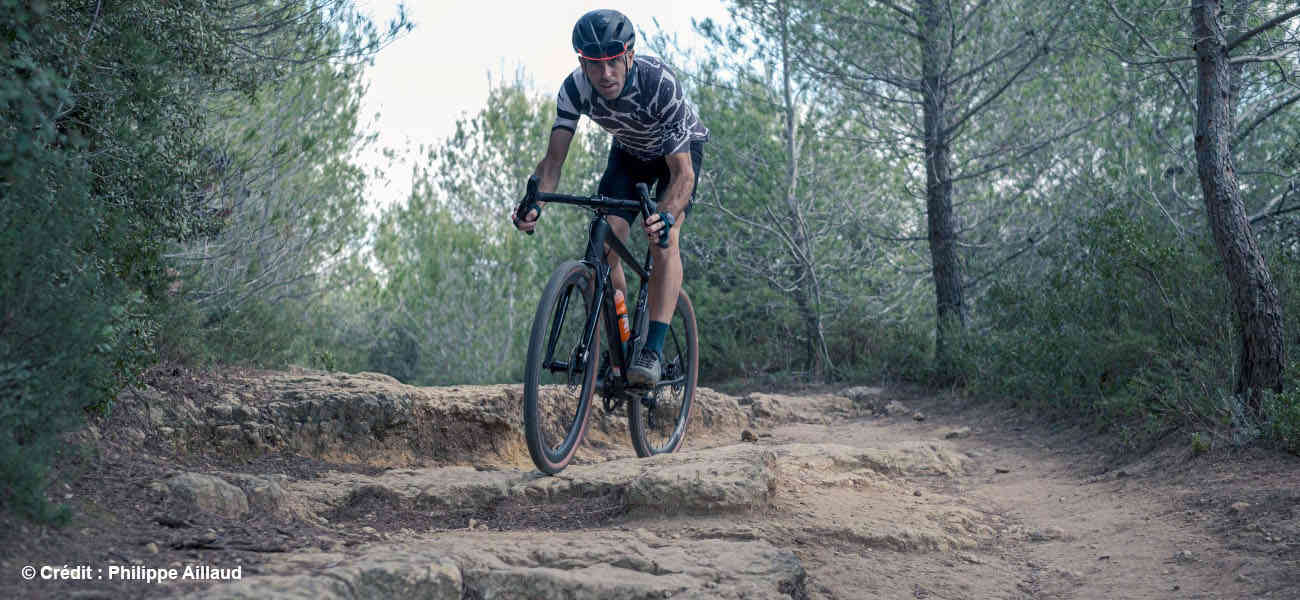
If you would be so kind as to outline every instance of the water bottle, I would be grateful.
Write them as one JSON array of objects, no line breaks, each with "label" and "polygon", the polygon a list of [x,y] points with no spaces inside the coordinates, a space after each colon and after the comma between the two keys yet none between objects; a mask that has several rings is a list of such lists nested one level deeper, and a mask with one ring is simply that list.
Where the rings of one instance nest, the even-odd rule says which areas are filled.
[{"label": "water bottle", "polygon": [[629,324],[628,313],[624,293],[620,290],[614,290],[614,298],[615,308],[619,331],[620,339],[624,345],[628,342],[631,333]]}]

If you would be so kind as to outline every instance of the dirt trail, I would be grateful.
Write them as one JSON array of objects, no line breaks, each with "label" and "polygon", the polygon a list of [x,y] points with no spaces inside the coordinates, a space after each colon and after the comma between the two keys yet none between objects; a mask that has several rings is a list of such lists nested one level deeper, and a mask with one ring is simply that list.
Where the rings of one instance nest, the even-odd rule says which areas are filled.
[{"label": "dirt trail", "polygon": [[[1259,452],[1246,456],[1207,456],[1192,458],[1178,447],[1123,466],[1108,464],[1070,433],[1050,435],[1042,427],[1003,425],[998,421],[1016,417],[1006,412],[982,417],[972,409],[922,423],[899,420],[855,421],[822,431],[800,426],[778,428],[776,439],[810,439],[824,435],[852,445],[878,445],[901,440],[936,439],[954,427],[973,427],[974,434],[954,444],[976,462],[966,475],[940,480],[918,481],[937,502],[956,501],[1003,519],[1003,526],[976,551],[960,555],[957,561],[941,556],[898,554],[890,557],[898,572],[913,573],[913,597],[950,598],[1075,598],[1079,599],[1216,598],[1300,598],[1300,539],[1296,535],[1300,519],[1300,467],[1295,460]],[[834,560],[826,571],[811,570],[832,592],[828,597],[904,597],[907,585],[877,585],[878,573],[844,576],[853,561]],[[865,589],[874,591],[865,596],[833,592]],[[1269,537],[1268,544],[1251,543]],[[1236,471],[1243,477],[1223,476]]]},{"label": "dirt trail", "polygon": [[[73,524],[61,529],[30,526],[6,517],[0,555],[0,597],[191,598],[407,597],[454,598],[890,598],[1001,599],[1300,598],[1300,460],[1260,450],[1193,455],[1177,442],[1122,465],[1111,462],[1080,430],[1019,421],[1016,413],[896,390],[864,388],[792,395],[752,393],[737,398],[703,389],[687,447],[677,454],[642,461],[632,456],[618,415],[600,416],[579,461],[556,478],[533,473],[519,444],[514,388],[410,388],[376,375],[246,373],[217,380],[176,374],[124,400],[117,419],[86,435],[100,453],[63,462],[69,483],[53,491],[75,509]],[[239,568],[240,581],[129,581],[21,579],[23,565]]]}]

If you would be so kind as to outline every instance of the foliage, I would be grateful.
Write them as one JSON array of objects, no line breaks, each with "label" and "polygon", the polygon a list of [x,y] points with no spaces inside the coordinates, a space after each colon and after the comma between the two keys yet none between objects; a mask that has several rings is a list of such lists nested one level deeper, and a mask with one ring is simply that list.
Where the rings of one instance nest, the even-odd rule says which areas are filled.
[{"label": "foliage", "polygon": [[906,249],[881,243],[875,232],[893,230],[916,214],[916,205],[905,198],[899,163],[841,141],[867,133],[835,104],[835,96],[792,68],[778,41],[766,38],[760,15],[738,12],[737,24],[724,29],[709,20],[698,26],[715,51],[692,58],[665,39],[652,39],[650,46],[684,73],[688,96],[696,103],[713,141],[706,146],[703,174],[683,244],[687,287],[697,303],[702,345],[702,376],[709,380],[777,373],[804,379],[833,378],[860,368],[861,352],[850,352],[844,365],[830,346],[865,348],[851,339],[878,325],[871,317],[890,319],[887,314],[917,289],[904,270],[918,266]]},{"label": "foliage", "polygon": [[1136,441],[1173,425],[1196,425],[1220,429],[1228,415],[1221,400],[1228,395],[1233,367],[1232,325],[1226,317],[1226,293],[1213,248],[1205,238],[1184,237],[1160,219],[1115,208],[1082,223],[1076,235],[1041,249],[1058,268],[1042,278],[1034,275],[1009,276],[996,284],[978,310],[988,313],[989,329],[968,339],[965,355],[968,383],[976,393],[1009,397],[1021,405],[1059,414],[1091,414],[1099,424],[1113,425]]},{"label": "foliage", "polygon": [[213,235],[173,247],[167,257],[177,273],[168,294],[177,296],[169,315],[189,317],[172,319],[164,334],[170,359],[279,366],[312,362],[311,351],[294,341],[312,336],[312,323],[300,316],[317,300],[340,262],[366,231],[364,173],[350,161],[367,140],[360,132],[361,65],[345,62],[315,62],[290,67],[279,82],[248,96],[228,94],[210,100],[205,143],[210,160],[210,186],[205,195],[205,207],[220,217],[221,229]]},{"label": "foliage", "polygon": [[[703,377],[777,383],[827,373],[841,380],[940,382],[1056,415],[1089,419],[1132,447],[1177,431],[1198,451],[1263,437],[1300,454],[1300,405],[1294,347],[1284,392],[1264,395],[1261,415],[1249,415],[1231,392],[1239,352],[1223,266],[1211,243],[1194,159],[1195,71],[1185,13],[1152,1],[966,3],[950,16],[946,93],[954,226],[966,327],[942,373],[930,359],[939,346],[927,202],[923,68],[924,2],[876,2],[735,1],[734,26],[700,23],[713,51],[687,55],[659,36],[646,45],[673,64],[711,132],[697,197],[683,240],[685,278],[700,320]],[[0,2],[0,196],[0,503],[31,516],[59,518],[42,493],[60,434],[112,406],[111,398],[160,353],[171,360],[382,371],[418,384],[517,381],[538,294],[552,267],[583,250],[585,212],[549,206],[536,236],[519,235],[505,217],[545,148],[555,107],[517,82],[495,84],[485,109],[459,122],[455,136],[423,149],[410,198],[368,222],[356,151],[369,142],[358,110],[365,57],[409,24],[401,17],[384,31],[356,13],[350,0]],[[1300,328],[1300,145],[1294,22],[1253,35],[1235,48],[1233,152],[1245,209],[1281,295],[1285,333]],[[574,140],[559,191],[594,192],[610,138],[587,123]],[[1253,31],[1281,10],[1276,3],[1228,2],[1223,16],[1236,31]]]},{"label": "foliage", "polygon": [[[522,378],[523,356],[538,297],[551,269],[565,259],[579,257],[586,243],[586,212],[558,205],[547,208],[535,236],[525,236],[515,231],[507,216],[522,195],[524,182],[544,153],[555,111],[554,101],[533,98],[517,83],[493,87],[485,109],[472,118],[459,121],[455,135],[427,151],[427,165],[416,172],[411,196],[405,204],[393,207],[382,216],[375,244],[378,312],[373,322],[376,333],[368,360],[369,368],[386,370],[404,381],[423,384],[490,382]],[[608,137],[589,130],[573,139],[559,193],[587,194],[595,192],[598,159],[608,151]]]},{"label": "foliage", "polygon": [[0,35],[6,42],[0,65],[0,196],[0,221],[4,226],[0,241],[0,493],[2,504],[29,516],[50,517],[58,513],[44,499],[48,465],[61,433],[79,425],[85,412],[111,410],[111,399],[152,360],[159,326],[182,317],[186,309],[170,299],[175,281],[165,254],[178,244],[193,244],[219,233],[225,216],[210,203],[220,164],[212,152],[210,100],[218,96],[255,99],[262,86],[274,84],[293,65],[373,52],[384,36],[342,2],[222,2],[133,0],[91,4],[61,0],[30,2],[0,0]]},{"label": "foliage", "polygon": [[1287,389],[1283,393],[1266,395],[1262,404],[1262,413],[1266,422],[1265,434],[1282,448],[1293,454],[1300,455],[1300,390],[1297,386],[1297,377],[1300,373],[1300,364],[1293,362],[1288,371]]}]

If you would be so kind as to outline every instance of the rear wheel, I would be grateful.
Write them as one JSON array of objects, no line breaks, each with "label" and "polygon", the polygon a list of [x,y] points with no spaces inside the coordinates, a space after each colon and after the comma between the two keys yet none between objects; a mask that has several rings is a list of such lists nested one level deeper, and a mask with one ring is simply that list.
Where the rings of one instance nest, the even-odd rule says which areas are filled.
[{"label": "rear wheel", "polygon": [[685,436],[698,377],[698,338],[694,311],[688,295],[682,290],[664,343],[661,366],[662,378],[654,390],[628,402],[629,429],[635,451],[641,457],[674,452],[679,448]]},{"label": "rear wheel", "polygon": [[593,335],[590,347],[583,348],[586,322],[590,313],[599,309],[593,302],[595,284],[593,271],[578,261],[568,261],[554,271],[541,297],[532,328],[524,376],[524,429],[529,452],[538,469],[547,474],[559,473],[569,463],[585,434],[595,380],[596,360],[600,352],[600,335]]}]

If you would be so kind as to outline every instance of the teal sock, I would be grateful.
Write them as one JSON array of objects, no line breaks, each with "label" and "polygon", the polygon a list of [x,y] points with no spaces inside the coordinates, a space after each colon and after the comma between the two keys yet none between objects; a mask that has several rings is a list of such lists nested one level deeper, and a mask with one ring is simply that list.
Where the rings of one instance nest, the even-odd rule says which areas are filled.
[{"label": "teal sock", "polygon": [[662,356],[662,351],[663,345],[669,325],[666,323],[655,321],[650,321],[648,331],[646,343],[643,348],[654,351]]}]

